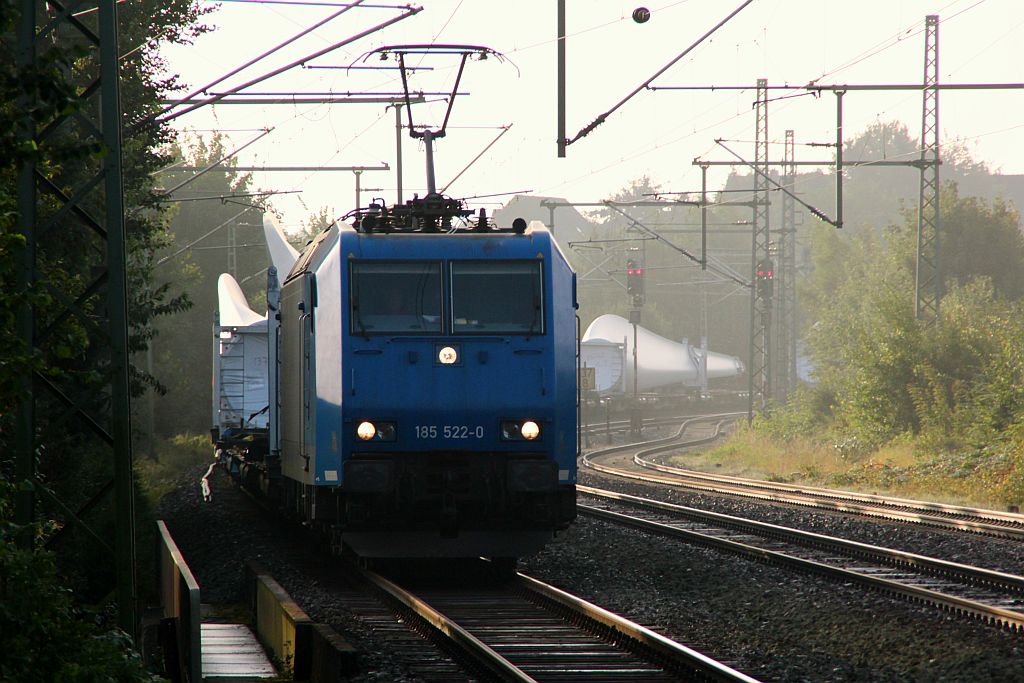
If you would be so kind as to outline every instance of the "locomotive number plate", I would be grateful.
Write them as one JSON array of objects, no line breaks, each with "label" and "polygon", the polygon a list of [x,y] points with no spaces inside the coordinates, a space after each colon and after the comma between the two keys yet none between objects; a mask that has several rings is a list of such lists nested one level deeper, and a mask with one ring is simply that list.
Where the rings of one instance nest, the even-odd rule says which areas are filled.
[{"label": "locomotive number plate", "polygon": [[473,426],[463,425],[415,425],[415,431],[417,439],[434,439],[438,438],[458,440],[469,439],[482,439],[484,436],[484,428],[480,425]]}]

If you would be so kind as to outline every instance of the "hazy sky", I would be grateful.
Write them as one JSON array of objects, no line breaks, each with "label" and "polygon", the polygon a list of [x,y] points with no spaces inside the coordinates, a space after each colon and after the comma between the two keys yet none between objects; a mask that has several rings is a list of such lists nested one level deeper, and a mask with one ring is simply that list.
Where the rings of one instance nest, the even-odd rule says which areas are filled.
[{"label": "hazy sky", "polygon": [[[484,45],[507,57],[467,64],[446,136],[436,146],[437,185],[443,188],[497,137],[503,126],[512,126],[446,193],[460,197],[529,191],[585,203],[604,199],[646,174],[665,191],[699,190],[700,174],[693,159],[733,160],[714,140],[721,137],[736,152],[752,160],[755,125],[754,91],[641,91],[559,159],[556,153],[556,0],[424,0],[420,13],[308,63],[317,66],[349,66],[380,45],[439,43]],[[655,81],[653,85],[753,86],[759,77],[771,85],[920,83],[924,77],[924,16],[939,15],[939,79],[947,83],[1023,83],[1024,3],[1019,0],[756,0]],[[612,0],[567,0],[568,103],[567,130],[569,138],[650,78],[739,5],[742,0],[689,0],[647,3],[652,18],[641,25],[630,18],[635,4]],[[205,108],[177,119],[175,125],[207,136],[210,129],[222,129],[237,147],[251,141],[263,127],[274,130],[237,155],[242,165],[305,166],[390,165],[392,170],[363,173],[363,205],[376,195],[395,201],[395,113],[381,105],[290,105],[269,107],[226,105]],[[209,83],[339,10],[340,6],[225,2],[206,21],[219,27],[190,46],[166,49],[171,68],[192,87]],[[944,91],[939,98],[942,140],[962,140],[978,159],[1005,173],[1024,173],[1024,90]],[[829,159],[830,151],[801,144],[835,141],[835,95],[809,96],[798,86],[791,91],[771,91],[768,120],[771,159],[781,159],[785,130],[795,130],[798,159]],[[291,228],[324,205],[337,217],[355,206],[355,180],[352,172],[261,172],[254,175],[259,188],[296,192],[272,200]],[[371,0],[212,89],[213,93],[239,85],[399,15],[402,6]],[[398,71],[296,68],[250,88],[248,92],[400,93]],[[876,122],[902,121],[915,139],[921,134],[921,92],[849,92],[843,99],[846,139]],[[432,56],[413,77],[413,88],[428,91],[451,90],[457,59]],[[404,197],[426,190],[422,145],[403,134]],[[414,123],[441,123],[443,105],[414,106]],[[711,187],[720,186],[729,171],[722,168],[710,172]],[[511,194],[470,203],[494,208]]]}]

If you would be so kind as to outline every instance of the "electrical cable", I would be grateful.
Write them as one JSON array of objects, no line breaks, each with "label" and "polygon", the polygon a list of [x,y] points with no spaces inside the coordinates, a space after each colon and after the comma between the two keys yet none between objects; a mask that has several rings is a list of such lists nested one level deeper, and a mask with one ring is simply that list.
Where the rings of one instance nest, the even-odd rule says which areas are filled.
[{"label": "electrical cable", "polygon": [[227,91],[162,117],[149,117],[145,122],[136,125],[132,132],[136,132],[147,126],[165,123],[207,105],[214,104],[221,99],[288,71],[295,67],[322,56],[416,14],[423,8],[409,6],[405,13],[349,37],[343,40],[246,82]]},{"label": "electrical cable", "polygon": [[607,111],[600,115],[592,122],[578,132],[575,137],[565,141],[567,146],[587,135],[603,122],[614,112],[674,65],[751,3],[754,0],[744,0],[744,2],[727,16],[693,43],[661,69]]}]

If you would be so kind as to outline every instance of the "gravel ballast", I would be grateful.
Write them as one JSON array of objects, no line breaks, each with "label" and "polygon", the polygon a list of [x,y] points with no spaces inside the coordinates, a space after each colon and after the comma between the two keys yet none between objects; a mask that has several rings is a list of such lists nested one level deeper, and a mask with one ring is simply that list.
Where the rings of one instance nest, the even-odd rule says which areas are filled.
[{"label": "gravel ballast", "polygon": [[[805,575],[582,517],[541,552],[520,562],[522,571],[642,623],[760,679],[772,681],[1024,681],[1023,636],[810,575]],[[347,588],[334,576],[330,560],[290,525],[268,519],[217,470],[212,477],[213,501],[203,502],[198,483],[206,468],[200,468],[162,501],[160,512],[200,583],[203,602],[232,609],[241,603],[245,563],[255,560],[265,566],[314,620],[329,624],[363,652],[357,681],[419,681],[414,664],[392,654],[383,638],[335,597]],[[581,483],[767,521],[1014,573],[1022,573],[1024,544],[755,503],[704,494],[689,494],[599,478],[581,471]]]}]

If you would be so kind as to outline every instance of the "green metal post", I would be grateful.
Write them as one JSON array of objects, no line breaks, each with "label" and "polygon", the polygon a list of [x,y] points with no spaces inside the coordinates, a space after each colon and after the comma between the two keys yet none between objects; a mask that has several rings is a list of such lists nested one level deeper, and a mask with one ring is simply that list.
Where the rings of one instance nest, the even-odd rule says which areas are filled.
[{"label": "green metal post", "polygon": [[[35,519],[35,496],[31,484],[35,476],[35,459],[33,373],[27,369],[23,375],[22,384],[28,391],[19,403],[16,423],[15,446],[15,474],[18,485],[15,502],[15,519],[18,524],[29,526]],[[20,165],[18,180],[18,230],[25,240],[24,249],[21,255],[17,279],[17,291],[23,293],[30,292],[35,279],[35,238],[36,208],[35,159],[27,159]],[[36,8],[34,0],[24,0],[20,3],[21,15],[18,26],[17,66],[20,72],[30,70],[35,61],[35,24]],[[18,335],[26,352],[34,348],[34,309],[27,301],[18,308],[16,323]],[[23,116],[19,138],[24,142],[31,142],[35,136],[35,126],[31,116],[32,104],[27,93],[21,97],[19,103]],[[22,547],[31,548],[34,544],[34,536],[30,528],[19,537]]]},{"label": "green metal post", "polygon": [[122,176],[121,117],[119,90],[117,23],[117,8],[115,0],[101,0],[99,4],[101,72],[101,124],[107,153],[104,159],[104,181],[107,237],[108,307],[111,353],[111,434],[113,441],[115,500],[117,515],[115,544],[119,622],[122,629],[135,639],[139,628],[135,567],[136,562],[133,475],[129,382],[127,286]]}]

